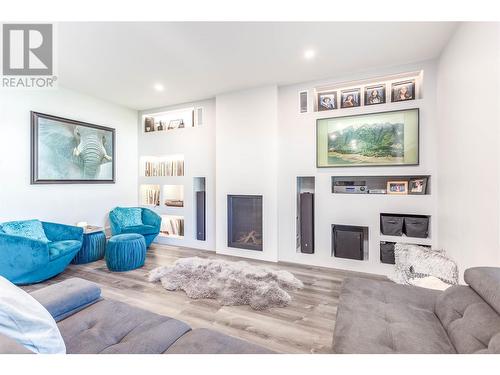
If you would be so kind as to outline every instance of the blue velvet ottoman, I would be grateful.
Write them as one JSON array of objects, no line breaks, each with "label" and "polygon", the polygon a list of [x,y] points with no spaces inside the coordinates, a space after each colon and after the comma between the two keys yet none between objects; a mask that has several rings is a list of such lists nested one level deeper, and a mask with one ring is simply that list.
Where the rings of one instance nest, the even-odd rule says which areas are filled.
[{"label": "blue velvet ottoman", "polygon": [[122,234],[111,237],[107,244],[105,258],[107,266],[110,271],[119,272],[132,270],[143,266],[145,261],[146,251],[146,243],[143,235],[129,233],[131,234]]}]

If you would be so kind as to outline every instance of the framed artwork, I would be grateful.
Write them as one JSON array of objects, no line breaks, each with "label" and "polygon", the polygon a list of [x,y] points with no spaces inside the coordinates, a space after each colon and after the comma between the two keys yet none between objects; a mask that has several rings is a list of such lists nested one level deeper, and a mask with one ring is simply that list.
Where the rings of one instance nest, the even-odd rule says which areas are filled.
[{"label": "framed artwork", "polygon": [[387,194],[398,195],[404,195],[408,194],[408,181],[388,181],[387,184]]},{"label": "framed artwork", "polygon": [[115,129],[35,112],[31,112],[31,184],[70,184],[93,183],[115,183]]},{"label": "framed artwork", "polygon": [[371,105],[382,104],[386,102],[386,88],[385,84],[380,84],[382,85],[366,86],[365,89],[364,103],[366,106]]},{"label": "framed artwork", "polygon": [[356,107],[360,106],[360,94],[361,90],[358,88],[354,88],[356,89],[342,90],[341,93],[341,108],[347,108]]},{"label": "framed artwork", "polygon": [[415,100],[415,80],[408,80],[410,81],[398,82],[392,84],[391,97],[391,102],[397,102],[411,100]]},{"label": "framed artwork", "polygon": [[410,179],[409,184],[409,194],[420,195],[424,195],[426,194],[427,186],[427,177],[422,177],[424,178],[420,178]]},{"label": "framed artwork", "polygon": [[326,92],[318,93],[318,111],[321,111],[337,109],[337,92],[335,91],[328,91],[330,92]]},{"label": "framed artwork", "polygon": [[317,120],[316,129],[316,159],[318,168],[366,166],[406,166],[419,164],[419,109],[415,108],[406,110],[383,112],[371,114],[326,118]]}]

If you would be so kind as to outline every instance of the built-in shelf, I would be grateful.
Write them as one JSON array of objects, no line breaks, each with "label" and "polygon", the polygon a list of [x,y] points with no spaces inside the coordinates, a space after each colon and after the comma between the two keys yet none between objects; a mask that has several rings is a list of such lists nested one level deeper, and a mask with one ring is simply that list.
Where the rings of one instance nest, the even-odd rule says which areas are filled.
[{"label": "built-in shelf", "polygon": [[185,108],[167,111],[152,114],[142,115],[142,125],[144,133],[155,134],[159,134],[169,132],[175,130],[189,128],[195,126],[195,110],[193,107]]},{"label": "built-in shelf", "polygon": [[180,208],[184,207],[184,185],[163,185],[163,194],[162,201],[164,205],[170,208]]},{"label": "built-in shelf", "polygon": [[315,186],[315,177],[311,176],[299,176],[297,179],[297,195],[296,218],[296,251],[301,253],[314,254],[314,208]]},{"label": "built-in shelf", "polygon": [[[385,175],[383,176],[331,176],[331,188],[333,194],[364,195],[374,195],[401,196],[412,195],[410,196],[430,195],[431,191],[430,187],[431,175]],[[394,194],[388,193],[388,183],[406,183],[406,191],[401,192],[404,194]]]},{"label": "built-in shelf", "polygon": [[[413,102],[413,101],[422,99],[422,81],[423,71],[415,71],[381,77],[375,77],[368,79],[353,81],[335,83],[318,86],[314,88],[315,100],[314,107],[316,112],[325,113],[331,113],[339,110],[349,110],[366,106],[373,107],[383,106],[389,104]],[[415,83],[411,95],[412,99],[399,101],[393,100],[392,96],[393,84],[396,85],[393,89],[398,90],[397,84],[410,81]],[[379,94],[379,103],[371,103],[366,102],[365,91],[369,91],[376,87]],[[355,106],[342,108],[342,92],[352,94]],[[330,106],[325,105],[321,106],[318,99],[321,95],[325,95],[330,101]],[[333,108],[329,110],[325,108]],[[326,98],[324,96],[320,99]]]},{"label": "built-in shelf", "polygon": [[140,159],[140,171],[141,176],[146,177],[161,177],[184,176],[185,172],[184,167],[184,155],[165,155],[163,156],[142,156]]},{"label": "built-in shelf", "polygon": [[159,206],[160,202],[160,185],[149,184],[140,185],[140,204],[143,206],[153,206],[151,207]]},{"label": "built-in shelf", "polygon": [[194,209],[194,215],[196,220],[195,237],[198,241],[206,241],[206,177],[193,177],[193,189],[195,206]]},{"label": "built-in shelf", "polygon": [[160,235],[162,237],[182,239],[184,236],[184,217],[176,215],[161,215],[162,220],[161,224]]},{"label": "built-in shelf", "polygon": [[400,236],[389,236],[381,234],[380,233],[379,240],[381,241],[399,243],[404,243],[420,245],[431,246],[432,244],[432,240],[430,237],[426,238],[422,238],[408,237],[404,235]]}]

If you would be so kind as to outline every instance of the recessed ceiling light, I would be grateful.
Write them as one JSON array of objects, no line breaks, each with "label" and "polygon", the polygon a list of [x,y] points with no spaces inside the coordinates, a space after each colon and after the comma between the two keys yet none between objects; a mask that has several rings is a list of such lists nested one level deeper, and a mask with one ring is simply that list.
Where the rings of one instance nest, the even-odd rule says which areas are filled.
[{"label": "recessed ceiling light", "polygon": [[314,58],[316,54],[315,50],[309,49],[305,51],[304,54],[305,59],[309,60]]},{"label": "recessed ceiling light", "polygon": [[164,86],[161,84],[158,83],[153,86],[156,91],[160,92],[164,91]]}]

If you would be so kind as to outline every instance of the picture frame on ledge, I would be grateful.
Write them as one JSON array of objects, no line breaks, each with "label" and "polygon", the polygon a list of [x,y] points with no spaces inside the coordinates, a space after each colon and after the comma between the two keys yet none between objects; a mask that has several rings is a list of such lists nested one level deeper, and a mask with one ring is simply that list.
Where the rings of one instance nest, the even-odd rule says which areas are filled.
[{"label": "picture frame on ledge", "polygon": [[427,184],[428,180],[427,177],[421,177],[423,178],[418,178],[410,179],[409,184],[409,194],[414,195],[425,195],[427,192]]},{"label": "picture frame on ledge", "polygon": [[414,166],[419,165],[419,108],[403,110],[319,119],[316,122],[316,162],[318,168],[382,166]]},{"label": "picture frame on ledge", "polygon": [[408,193],[408,181],[388,181],[387,184],[387,194],[392,195],[407,195]]}]

